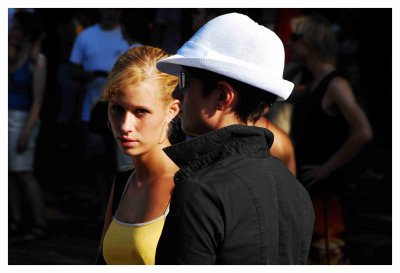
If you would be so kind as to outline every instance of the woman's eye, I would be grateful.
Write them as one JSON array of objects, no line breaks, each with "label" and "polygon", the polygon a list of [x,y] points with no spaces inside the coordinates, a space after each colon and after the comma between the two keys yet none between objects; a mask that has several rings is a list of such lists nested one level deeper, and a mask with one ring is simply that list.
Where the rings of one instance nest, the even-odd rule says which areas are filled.
[{"label": "woman's eye", "polygon": [[143,116],[149,113],[149,111],[145,109],[138,109],[134,112],[139,116]]},{"label": "woman's eye", "polygon": [[124,112],[124,108],[118,105],[112,105],[111,108],[113,112],[118,113],[122,113]]}]

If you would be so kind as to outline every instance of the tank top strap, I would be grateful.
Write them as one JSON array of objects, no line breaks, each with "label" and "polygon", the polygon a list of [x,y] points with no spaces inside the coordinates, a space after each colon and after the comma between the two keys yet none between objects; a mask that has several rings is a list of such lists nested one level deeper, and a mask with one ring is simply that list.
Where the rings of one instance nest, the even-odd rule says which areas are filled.
[{"label": "tank top strap", "polygon": [[314,93],[319,93],[323,92],[324,93],[326,91],[329,84],[334,78],[339,77],[345,77],[343,73],[341,71],[337,70],[333,70],[333,71],[326,75],[319,83],[315,89]]}]

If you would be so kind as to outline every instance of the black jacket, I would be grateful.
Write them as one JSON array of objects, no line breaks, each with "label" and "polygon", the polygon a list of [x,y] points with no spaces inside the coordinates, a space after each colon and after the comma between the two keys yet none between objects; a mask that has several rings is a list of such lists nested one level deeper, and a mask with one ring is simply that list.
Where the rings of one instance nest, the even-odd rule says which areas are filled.
[{"label": "black jacket", "polygon": [[304,188],[280,161],[270,155],[269,148],[273,141],[273,133],[262,128],[238,125],[232,125],[195,138],[189,141],[166,148],[164,152],[181,168],[174,177],[176,186],[172,197],[170,209],[156,252],[156,264],[305,264],[310,245],[314,221],[314,213],[311,201],[307,192]]}]

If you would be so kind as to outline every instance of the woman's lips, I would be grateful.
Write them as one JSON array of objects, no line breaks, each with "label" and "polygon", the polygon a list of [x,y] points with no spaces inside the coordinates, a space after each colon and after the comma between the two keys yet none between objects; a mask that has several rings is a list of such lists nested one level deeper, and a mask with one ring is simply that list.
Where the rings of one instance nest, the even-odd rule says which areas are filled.
[{"label": "woman's lips", "polygon": [[137,140],[126,137],[122,136],[124,137],[120,137],[119,140],[120,140],[123,147],[129,148],[133,147],[137,145],[139,141]]}]

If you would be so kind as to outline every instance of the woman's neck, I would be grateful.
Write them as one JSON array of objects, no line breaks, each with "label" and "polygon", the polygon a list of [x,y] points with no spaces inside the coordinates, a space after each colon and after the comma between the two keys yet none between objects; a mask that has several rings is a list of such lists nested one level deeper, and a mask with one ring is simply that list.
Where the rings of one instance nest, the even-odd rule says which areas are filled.
[{"label": "woman's neck", "polygon": [[162,149],[163,148],[170,145],[161,145],[156,147],[151,151],[147,153],[137,157],[133,157],[134,164],[136,172],[137,180],[143,183],[151,183],[155,181],[159,178],[163,176],[172,175],[179,169],[168,156],[164,152]]},{"label": "woman's neck", "polygon": [[313,76],[315,81],[317,81],[319,80],[331,72],[336,69],[335,65],[331,63],[325,62],[323,62],[317,59],[309,59],[311,60],[307,61],[306,66],[309,70]]}]

